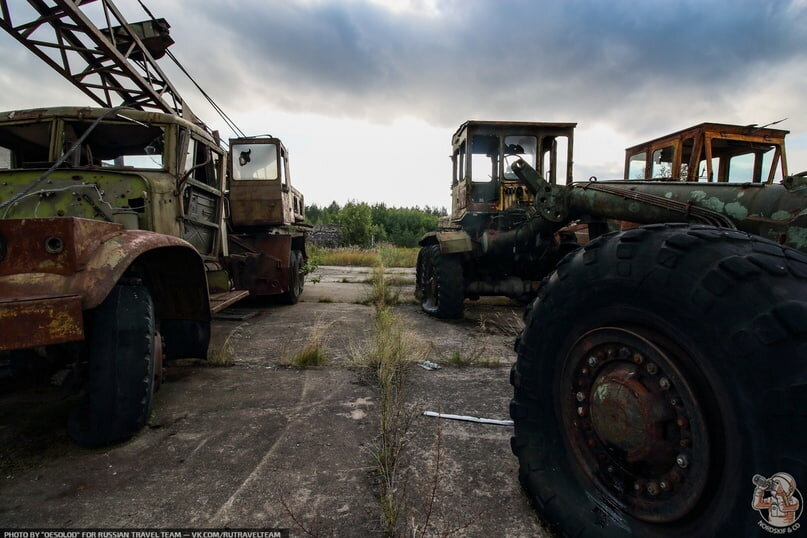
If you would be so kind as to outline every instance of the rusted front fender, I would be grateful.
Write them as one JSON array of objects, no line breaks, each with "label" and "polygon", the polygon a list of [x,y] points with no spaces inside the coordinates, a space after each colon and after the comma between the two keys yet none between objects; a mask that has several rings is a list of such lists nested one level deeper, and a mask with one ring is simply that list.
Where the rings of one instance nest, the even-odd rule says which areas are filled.
[{"label": "rusted front fender", "polygon": [[[0,220],[0,240],[4,254],[0,262],[0,312],[5,312],[0,321],[0,349],[11,349],[83,339],[83,332],[74,328],[81,325],[80,313],[99,305],[113,287],[127,272],[144,280],[152,292],[158,316],[169,319],[209,320],[209,306],[204,263],[197,251],[188,243],[179,238],[140,230],[125,230],[118,224],[75,218]],[[54,298],[70,298],[70,319],[65,319],[65,310]],[[26,333],[13,335],[6,328],[21,324],[31,326]],[[29,313],[26,320],[21,320],[22,313]]]}]

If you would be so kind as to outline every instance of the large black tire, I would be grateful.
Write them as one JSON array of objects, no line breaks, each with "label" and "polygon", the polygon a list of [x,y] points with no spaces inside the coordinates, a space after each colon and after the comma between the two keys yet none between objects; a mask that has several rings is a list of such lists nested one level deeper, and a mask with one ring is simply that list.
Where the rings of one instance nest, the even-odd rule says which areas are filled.
[{"label": "large black tire", "polygon": [[421,301],[423,296],[423,291],[424,261],[429,252],[429,246],[424,246],[419,249],[416,264],[416,268],[415,289],[414,293],[415,297],[418,301]]},{"label": "large black tire", "polygon": [[123,442],[140,430],[146,422],[150,413],[155,381],[156,343],[156,330],[154,308],[148,289],[141,284],[118,284],[110,292],[106,299],[86,316],[87,338],[87,373],[86,396],[80,407],[71,414],[68,424],[68,432],[75,442],[83,446],[96,447]]},{"label": "large black tire", "polygon": [[565,536],[630,537],[757,536],[762,516],[750,506],[754,492],[753,475],[786,472],[807,487],[807,368],[807,255],[748,234],[708,226],[651,225],[600,237],[565,258],[547,279],[525,317],[526,327],[517,345],[518,359],[510,374],[515,393],[510,412],[516,426],[511,446],[520,463],[519,478],[545,519]]},{"label": "large black tire", "polygon": [[444,254],[440,251],[439,245],[432,245],[424,248],[422,263],[421,302],[422,309],[429,314],[439,318],[448,319],[459,318],[463,317],[464,287],[462,262],[458,255]]},{"label": "large black tire", "polygon": [[288,284],[288,290],[281,295],[281,301],[286,304],[292,305],[298,302],[304,288],[305,276],[302,272],[303,266],[303,255],[301,251],[297,250],[291,250],[289,261]]}]

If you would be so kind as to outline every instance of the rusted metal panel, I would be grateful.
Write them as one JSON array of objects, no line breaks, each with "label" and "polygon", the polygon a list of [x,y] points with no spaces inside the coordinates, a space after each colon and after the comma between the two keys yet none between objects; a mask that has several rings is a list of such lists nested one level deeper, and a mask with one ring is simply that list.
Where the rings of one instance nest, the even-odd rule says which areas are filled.
[{"label": "rusted metal panel", "polygon": [[0,220],[0,236],[5,237],[6,255],[0,266],[0,276],[21,273],[49,273],[67,275],[83,269],[89,254],[99,247],[106,240],[123,230],[123,225],[86,219],[66,218],[50,218],[46,219],[18,219]]},{"label": "rusted metal panel", "polygon": [[452,253],[459,253],[472,251],[473,246],[472,241],[469,235],[463,231],[446,231],[437,233],[437,239],[439,243],[441,252],[449,254]]},{"label": "rusted metal panel", "polygon": [[211,306],[210,308],[212,315],[224,309],[238,301],[246,297],[251,293],[247,290],[235,290],[230,292],[211,295],[210,300]]},{"label": "rusted metal panel", "polygon": [[[141,230],[124,230],[121,225],[77,218],[55,218],[51,219],[18,219],[0,220],[0,233],[7,244],[7,253],[0,265],[0,300],[17,297],[79,295],[82,299],[82,309],[88,309],[97,306],[134,261],[144,255],[148,255],[146,260],[150,265],[159,264],[163,252],[168,260],[172,252],[182,251],[188,255],[175,259],[196,260],[200,274],[202,265],[199,255],[191,245],[179,238]],[[206,290],[202,289],[184,310],[208,310]],[[51,237],[60,237],[63,247],[61,252],[51,253],[46,250],[45,241]],[[191,275],[187,267],[175,269],[202,283],[205,275]]]},{"label": "rusted metal panel", "polygon": [[251,295],[265,296],[283,293],[288,290],[289,277],[290,257],[294,235],[284,234],[252,233],[254,234],[233,234],[229,236],[231,253],[229,266],[237,288],[248,289]]},{"label": "rusted metal panel", "polygon": [[81,297],[76,295],[71,296],[35,298],[29,297],[0,299],[0,351],[5,351],[81,340],[84,338]]}]

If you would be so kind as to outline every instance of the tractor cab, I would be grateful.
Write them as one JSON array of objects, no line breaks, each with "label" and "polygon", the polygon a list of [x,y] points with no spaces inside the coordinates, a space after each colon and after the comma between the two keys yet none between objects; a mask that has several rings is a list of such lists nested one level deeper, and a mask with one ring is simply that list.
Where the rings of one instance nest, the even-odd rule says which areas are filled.
[{"label": "tractor cab", "polygon": [[624,179],[629,180],[681,181],[702,182],[770,183],[788,176],[784,140],[789,131],[751,125],[745,126],[711,123],[703,123],[626,149]]},{"label": "tractor cab", "polygon": [[527,161],[544,178],[552,184],[566,184],[572,181],[572,161],[574,123],[504,122],[472,121],[462,123],[452,138],[452,160],[453,168],[451,221],[466,228],[475,221],[487,222],[488,218],[497,213],[531,205],[536,194],[530,186],[523,183],[511,169],[512,163],[519,159]]}]

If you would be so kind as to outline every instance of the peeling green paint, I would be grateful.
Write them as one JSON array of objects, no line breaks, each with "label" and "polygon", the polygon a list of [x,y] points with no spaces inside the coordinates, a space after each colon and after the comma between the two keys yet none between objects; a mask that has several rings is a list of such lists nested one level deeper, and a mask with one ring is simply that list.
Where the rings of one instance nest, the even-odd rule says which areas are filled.
[{"label": "peeling green paint", "polygon": [[788,211],[784,210],[780,210],[775,212],[771,215],[771,219],[776,220],[788,220],[793,217],[792,216]]},{"label": "peeling green paint", "polygon": [[807,228],[794,226],[792,226],[788,229],[787,240],[787,245],[795,248],[803,252],[807,250]]},{"label": "peeling green paint", "polygon": [[690,199],[696,202],[699,202],[705,199],[707,195],[706,192],[698,190],[697,190],[690,192]]},{"label": "peeling green paint", "polygon": [[705,197],[697,200],[700,204],[702,206],[708,209],[718,212],[723,212],[725,205],[726,204],[716,197],[706,198]]},{"label": "peeling green paint", "polygon": [[730,217],[737,220],[744,220],[748,215],[748,209],[739,202],[732,202],[725,205],[725,213]]}]

